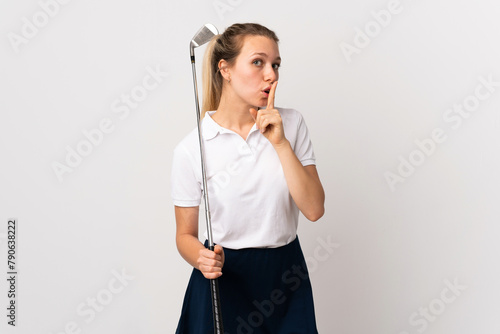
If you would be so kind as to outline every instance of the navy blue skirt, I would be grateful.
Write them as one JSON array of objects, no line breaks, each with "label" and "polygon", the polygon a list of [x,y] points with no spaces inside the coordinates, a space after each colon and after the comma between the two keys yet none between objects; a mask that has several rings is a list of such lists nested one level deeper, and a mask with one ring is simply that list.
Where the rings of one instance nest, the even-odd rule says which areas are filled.
[{"label": "navy blue skirt", "polygon": [[[222,270],[223,274],[219,279],[220,300],[225,334],[256,334],[260,333],[279,334],[313,334],[318,333],[316,325],[312,290],[306,263],[297,237],[294,241],[284,246],[276,248],[251,248],[235,250],[224,248],[225,262]],[[210,291],[210,283],[199,270],[193,269],[184,300],[181,314],[176,333],[181,334],[204,334],[213,333],[212,305]]]}]

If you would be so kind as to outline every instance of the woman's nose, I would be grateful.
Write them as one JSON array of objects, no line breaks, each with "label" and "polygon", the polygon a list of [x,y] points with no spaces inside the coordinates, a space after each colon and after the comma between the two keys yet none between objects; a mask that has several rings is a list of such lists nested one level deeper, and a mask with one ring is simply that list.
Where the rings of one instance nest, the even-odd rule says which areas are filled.
[{"label": "woman's nose", "polygon": [[274,82],[275,81],[278,79],[278,76],[274,68],[273,69],[272,65],[266,67],[265,78],[266,81]]}]

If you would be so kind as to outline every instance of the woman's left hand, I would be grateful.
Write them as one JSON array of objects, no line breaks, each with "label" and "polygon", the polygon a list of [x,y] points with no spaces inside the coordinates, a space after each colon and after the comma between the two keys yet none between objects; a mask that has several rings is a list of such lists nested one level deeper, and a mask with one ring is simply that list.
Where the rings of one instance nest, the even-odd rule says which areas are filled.
[{"label": "woman's left hand", "polygon": [[275,147],[279,146],[285,143],[287,139],[285,138],[283,126],[281,116],[278,111],[274,106],[275,93],[278,81],[273,83],[273,84],[270,90],[268,98],[268,103],[266,109],[261,109],[257,111],[253,107],[249,110],[256,123],[256,127],[261,130],[260,131],[271,143]]}]

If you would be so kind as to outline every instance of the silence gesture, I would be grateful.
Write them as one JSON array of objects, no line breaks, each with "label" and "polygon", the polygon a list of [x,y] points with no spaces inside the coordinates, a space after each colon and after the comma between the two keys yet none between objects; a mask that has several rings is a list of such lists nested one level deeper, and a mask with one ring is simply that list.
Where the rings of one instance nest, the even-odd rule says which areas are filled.
[{"label": "silence gesture", "polygon": [[266,109],[255,110],[254,108],[250,108],[250,113],[256,123],[256,127],[261,130],[260,131],[271,143],[274,147],[278,147],[286,142],[286,137],[285,139],[281,116],[278,111],[278,110],[274,108],[275,93],[278,81],[275,81],[271,87],[268,98],[268,101]]}]

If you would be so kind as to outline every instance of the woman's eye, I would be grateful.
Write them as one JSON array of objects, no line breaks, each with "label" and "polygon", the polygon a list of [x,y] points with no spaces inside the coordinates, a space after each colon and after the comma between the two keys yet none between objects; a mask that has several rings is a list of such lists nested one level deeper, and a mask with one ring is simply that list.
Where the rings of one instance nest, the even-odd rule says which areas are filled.
[{"label": "woman's eye", "polygon": [[[259,60],[254,60],[253,63],[254,64],[258,66],[262,66],[263,64],[262,60],[257,59]],[[273,69],[277,70],[279,69],[281,65],[278,63],[272,65]]]}]

